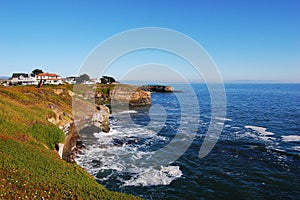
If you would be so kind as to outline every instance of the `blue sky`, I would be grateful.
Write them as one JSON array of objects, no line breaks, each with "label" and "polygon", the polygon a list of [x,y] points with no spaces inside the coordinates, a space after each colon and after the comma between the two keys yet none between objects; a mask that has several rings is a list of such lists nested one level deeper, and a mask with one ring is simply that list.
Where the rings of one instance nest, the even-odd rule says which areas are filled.
[{"label": "blue sky", "polygon": [[[87,0],[49,0],[31,1],[0,0],[0,75],[10,75],[14,72],[29,72],[36,68],[41,68],[45,71],[58,73],[62,76],[77,74],[81,64],[92,50],[100,43],[114,34],[130,29],[144,27],[160,27],[173,29],[187,35],[197,41],[209,54],[216,64],[222,76],[225,81],[242,80],[257,80],[287,82],[300,82],[300,1],[296,0],[279,1],[275,0],[248,0],[243,1],[205,0],[190,1],[178,0],[121,0],[117,1]],[[110,75],[118,76],[118,65],[109,71]]]}]

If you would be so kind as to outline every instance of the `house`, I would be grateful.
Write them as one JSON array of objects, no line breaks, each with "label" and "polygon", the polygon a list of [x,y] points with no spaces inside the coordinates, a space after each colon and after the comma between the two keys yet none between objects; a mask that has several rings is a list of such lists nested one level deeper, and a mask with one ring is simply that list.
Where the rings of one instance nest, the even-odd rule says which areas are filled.
[{"label": "house", "polygon": [[106,76],[102,76],[104,77],[100,78],[101,83],[104,84],[111,84],[116,83],[115,79],[112,77]]},{"label": "house", "polygon": [[82,84],[89,85],[93,85],[99,83],[98,79],[91,79],[87,81],[82,82],[84,83]]},{"label": "house", "polygon": [[38,81],[36,79],[36,75],[31,73],[25,74],[27,73],[13,73],[12,77],[10,79],[10,84],[15,85],[37,85],[38,83]]},{"label": "house", "polygon": [[68,76],[70,77],[66,77],[64,80],[65,83],[72,84],[76,84],[76,80],[80,77],[76,76]]},{"label": "house", "polygon": [[63,84],[62,79],[60,76],[54,73],[41,73],[36,76],[36,79],[39,83],[41,80],[43,84],[51,84],[56,85]]}]

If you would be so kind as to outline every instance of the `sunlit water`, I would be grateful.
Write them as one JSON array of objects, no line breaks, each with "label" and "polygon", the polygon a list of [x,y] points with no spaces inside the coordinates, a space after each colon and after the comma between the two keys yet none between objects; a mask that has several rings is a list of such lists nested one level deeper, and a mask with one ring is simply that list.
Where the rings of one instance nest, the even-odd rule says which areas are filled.
[{"label": "sunlit water", "polygon": [[[227,113],[225,119],[216,119],[225,122],[223,131],[213,150],[204,159],[199,159],[198,155],[211,119],[209,94],[205,85],[192,85],[199,101],[200,113],[198,128],[186,122],[195,120],[195,106],[188,102],[190,93],[185,91],[186,85],[175,85],[175,89],[184,91],[181,93],[170,94],[162,93],[152,93],[152,102],[155,109],[139,108],[133,108],[133,110],[113,113],[110,120],[111,124],[111,133],[93,133],[81,136],[88,149],[77,158],[77,163],[83,167],[95,177],[97,181],[111,190],[124,192],[136,195],[146,199],[271,199],[300,199],[300,84],[225,84],[227,100]],[[195,132],[195,138],[187,151],[176,161],[168,165],[156,167],[139,165],[138,161],[150,155],[157,150],[167,145],[175,136],[179,127],[187,134]],[[188,114],[182,115],[182,106],[191,107],[187,110]],[[128,115],[133,122],[132,124],[127,123]],[[179,97],[185,97],[184,103],[179,101]]]}]

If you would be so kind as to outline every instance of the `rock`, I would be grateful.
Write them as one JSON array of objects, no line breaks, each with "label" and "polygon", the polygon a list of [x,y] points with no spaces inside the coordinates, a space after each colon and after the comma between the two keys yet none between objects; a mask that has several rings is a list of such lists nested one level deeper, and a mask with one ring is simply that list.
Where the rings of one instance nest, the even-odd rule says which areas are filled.
[{"label": "rock", "polygon": [[73,122],[70,126],[69,133],[66,135],[64,143],[64,148],[62,154],[62,158],[68,162],[74,162],[75,157],[74,153],[76,150],[77,141],[81,138],[80,137],[77,131],[76,127],[74,123]]},{"label": "rock", "polygon": [[62,159],[63,152],[64,146],[64,144],[60,143],[58,145],[58,153],[61,159]]},{"label": "rock", "polygon": [[93,115],[91,121],[92,125],[93,125],[102,129],[103,132],[109,132],[110,129],[109,124],[109,119],[110,111],[108,107],[104,105],[97,105],[96,107],[96,111]]},{"label": "rock", "polygon": [[76,94],[70,90],[68,90],[68,95],[72,97]]},{"label": "rock", "polygon": [[96,104],[108,104],[106,105],[117,104],[125,105],[138,106],[151,105],[151,96],[150,92],[141,90],[141,89],[135,86],[123,84],[111,85],[107,85],[99,84],[95,90],[96,92],[94,95]]},{"label": "rock", "polygon": [[147,85],[145,86],[141,86],[140,88],[145,91],[154,92],[169,93],[170,93],[174,92],[174,88],[170,86],[156,85]]},{"label": "rock", "polygon": [[140,88],[134,86],[128,85],[117,85],[114,90],[112,90],[110,95],[112,104],[118,105],[119,104],[127,104],[133,106],[140,106],[151,105],[151,93],[148,91],[141,90]]},{"label": "rock", "polygon": [[64,90],[62,89],[53,89],[53,92],[58,95],[62,94]]}]

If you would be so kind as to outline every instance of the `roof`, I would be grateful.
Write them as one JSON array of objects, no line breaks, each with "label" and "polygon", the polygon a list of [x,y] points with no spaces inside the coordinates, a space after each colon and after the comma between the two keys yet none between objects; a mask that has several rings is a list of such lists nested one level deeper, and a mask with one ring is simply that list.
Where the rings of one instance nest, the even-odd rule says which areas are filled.
[{"label": "roof", "polygon": [[[12,78],[19,78],[21,76],[25,77],[26,75],[25,73],[13,73]],[[28,76],[29,75],[27,75],[27,76]]]},{"label": "roof", "polygon": [[28,78],[29,76],[34,77],[34,74],[20,73],[13,73],[12,78],[19,78],[21,76],[25,77],[23,78]]},{"label": "roof", "polygon": [[54,73],[41,73],[36,76],[44,76],[55,77],[60,76]]}]

